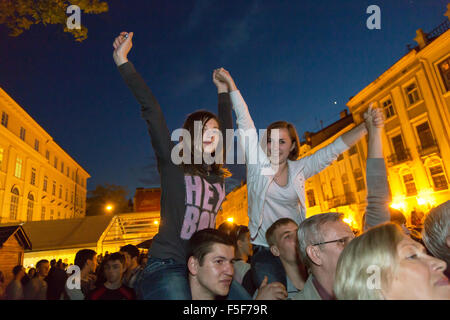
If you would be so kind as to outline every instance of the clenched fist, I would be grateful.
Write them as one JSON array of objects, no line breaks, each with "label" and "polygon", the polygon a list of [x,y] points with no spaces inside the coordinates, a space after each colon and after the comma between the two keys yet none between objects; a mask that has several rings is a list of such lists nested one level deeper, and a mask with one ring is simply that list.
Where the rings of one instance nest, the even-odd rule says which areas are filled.
[{"label": "clenched fist", "polygon": [[114,48],[113,57],[116,64],[118,66],[127,62],[128,61],[127,56],[132,47],[132,42],[133,32],[128,33],[126,32],[121,32],[119,36],[115,38],[113,45]]},{"label": "clenched fist", "polygon": [[213,76],[215,82],[226,84],[228,88],[228,91],[232,91],[237,90],[236,86],[233,79],[228,71],[223,68],[219,68],[214,71]]}]

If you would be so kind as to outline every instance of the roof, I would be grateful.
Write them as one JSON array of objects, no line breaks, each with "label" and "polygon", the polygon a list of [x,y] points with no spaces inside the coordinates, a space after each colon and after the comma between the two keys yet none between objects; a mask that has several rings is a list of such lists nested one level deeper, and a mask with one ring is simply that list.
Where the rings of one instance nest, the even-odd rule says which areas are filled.
[{"label": "roof", "polygon": [[14,235],[16,238],[22,245],[26,250],[31,250],[32,246],[30,241],[27,235],[21,225],[11,225],[9,226],[0,226],[0,247],[10,238]]},{"label": "roof", "polygon": [[94,216],[77,219],[51,220],[26,222],[22,224],[33,245],[33,251],[63,249],[85,247],[96,247],[100,238],[114,217],[112,216]]}]

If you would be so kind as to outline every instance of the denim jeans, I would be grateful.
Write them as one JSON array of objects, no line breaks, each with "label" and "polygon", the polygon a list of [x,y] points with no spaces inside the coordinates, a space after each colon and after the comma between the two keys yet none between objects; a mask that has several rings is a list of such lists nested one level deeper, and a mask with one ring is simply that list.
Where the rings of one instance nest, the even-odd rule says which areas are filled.
[{"label": "denim jeans", "polygon": [[141,300],[192,300],[188,277],[186,264],[181,264],[172,259],[160,259],[153,257],[149,257],[147,265],[140,275],[137,281],[136,290],[137,298]]},{"label": "denim jeans", "polygon": [[268,278],[268,283],[275,282],[281,282],[286,288],[286,274],[283,266],[279,258],[275,256],[271,253],[269,248],[263,246],[253,245],[253,251],[254,253],[251,260],[251,271],[252,279],[256,288],[259,288],[265,276],[269,277]]}]

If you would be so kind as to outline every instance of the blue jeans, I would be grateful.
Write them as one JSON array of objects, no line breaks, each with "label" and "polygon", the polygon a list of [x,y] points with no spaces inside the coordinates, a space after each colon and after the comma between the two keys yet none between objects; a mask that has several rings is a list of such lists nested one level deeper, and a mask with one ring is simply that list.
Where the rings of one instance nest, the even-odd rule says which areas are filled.
[{"label": "blue jeans", "polygon": [[192,298],[189,284],[186,264],[181,264],[172,259],[160,259],[153,257],[149,257],[147,265],[140,275],[136,285],[136,290],[137,298],[141,300],[191,300]]},{"label": "blue jeans", "polygon": [[285,287],[287,286],[286,279],[286,274],[283,266],[280,259],[271,253],[269,248],[263,246],[253,245],[253,251],[254,253],[251,259],[251,273],[254,284],[258,289],[266,275],[268,278],[268,283],[275,282],[281,282]]}]

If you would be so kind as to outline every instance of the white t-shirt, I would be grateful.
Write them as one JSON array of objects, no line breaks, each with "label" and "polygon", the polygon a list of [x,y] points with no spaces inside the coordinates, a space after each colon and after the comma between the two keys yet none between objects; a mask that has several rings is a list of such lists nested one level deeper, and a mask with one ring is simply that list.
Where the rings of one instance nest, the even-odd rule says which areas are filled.
[{"label": "white t-shirt", "polygon": [[298,207],[299,198],[288,176],[288,182],[286,186],[282,187],[278,185],[275,181],[271,182],[267,191],[263,211],[263,219],[261,227],[258,231],[256,239],[252,242],[253,244],[268,247],[265,235],[267,230],[273,223],[281,218],[289,218],[293,220],[298,224],[300,224],[300,217]]}]

